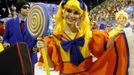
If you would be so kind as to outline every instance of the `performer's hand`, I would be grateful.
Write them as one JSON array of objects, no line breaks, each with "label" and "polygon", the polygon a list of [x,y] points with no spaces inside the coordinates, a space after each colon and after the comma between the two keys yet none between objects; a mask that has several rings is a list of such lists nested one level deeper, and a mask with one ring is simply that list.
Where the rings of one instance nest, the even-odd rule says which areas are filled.
[{"label": "performer's hand", "polygon": [[124,33],[124,30],[121,30],[119,33],[122,34],[120,33]]},{"label": "performer's hand", "polygon": [[44,40],[40,37],[38,37],[37,40],[37,48],[45,48],[46,45]]},{"label": "performer's hand", "polygon": [[116,33],[113,37],[109,38],[109,39],[106,46],[108,48],[114,41],[118,35],[124,33],[123,29],[122,31],[121,29],[120,31]]},{"label": "performer's hand", "polygon": [[107,48],[114,42],[115,38],[109,38],[107,42],[106,48]]},{"label": "performer's hand", "polygon": [[10,43],[3,43],[3,46],[6,50],[6,48],[10,47]]},{"label": "performer's hand", "polygon": [[117,32],[113,38],[115,38],[120,34],[124,33],[124,30],[119,30],[121,31]]},{"label": "performer's hand", "polygon": [[3,40],[3,37],[1,35],[0,37],[0,41],[2,44]]},{"label": "performer's hand", "polygon": [[37,53],[39,51],[37,47],[33,47],[33,53]]}]

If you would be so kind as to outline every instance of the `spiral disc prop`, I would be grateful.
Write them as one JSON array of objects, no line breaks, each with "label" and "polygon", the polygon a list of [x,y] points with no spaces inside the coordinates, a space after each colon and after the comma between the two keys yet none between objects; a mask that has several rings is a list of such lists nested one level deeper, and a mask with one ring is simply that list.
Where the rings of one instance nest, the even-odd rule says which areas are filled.
[{"label": "spiral disc prop", "polygon": [[30,9],[28,14],[27,27],[29,32],[33,37],[34,38],[36,39],[37,37],[47,35],[47,33],[49,26],[49,13],[47,7],[46,8],[45,4],[41,3],[37,3],[39,4],[34,4]]}]

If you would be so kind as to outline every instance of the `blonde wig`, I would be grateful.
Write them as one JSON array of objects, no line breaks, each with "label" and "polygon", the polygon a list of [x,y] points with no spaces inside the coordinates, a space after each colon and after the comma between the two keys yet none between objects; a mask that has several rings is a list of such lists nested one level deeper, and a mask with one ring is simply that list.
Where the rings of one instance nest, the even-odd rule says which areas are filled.
[{"label": "blonde wig", "polygon": [[115,18],[118,24],[118,18],[123,17],[126,19],[125,23],[129,22],[128,21],[128,17],[127,13],[122,10],[118,12],[117,12],[115,16]]},{"label": "blonde wig", "polygon": [[[85,38],[85,43],[83,49],[89,48],[87,47],[91,37],[92,37],[91,30],[90,32],[91,29],[88,15],[88,11],[86,6],[84,2],[81,0],[71,0],[67,0],[65,4],[63,6],[63,1],[59,4],[58,11],[56,17],[56,26],[54,32],[57,33],[62,33],[64,30],[64,26],[65,24],[66,26],[65,21],[63,17],[63,14],[66,8],[67,9],[73,9],[77,10],[80,14],[81,17],[80,22],[78,26],[78,29],[80,33],[80,36],[84,36]],[[81,4],[80,5],[81,2],[79,1],[82,1],[84,3],[85,9],[84,11],[80,6]]]}]

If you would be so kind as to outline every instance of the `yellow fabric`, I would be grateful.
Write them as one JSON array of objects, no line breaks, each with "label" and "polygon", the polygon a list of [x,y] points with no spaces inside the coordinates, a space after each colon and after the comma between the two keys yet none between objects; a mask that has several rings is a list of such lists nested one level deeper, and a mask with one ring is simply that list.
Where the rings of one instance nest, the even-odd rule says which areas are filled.
[{"label": "yellow fabric", "polygon": [[109,32],[109,38],[112,38],[116,36],[120,31],[120,30],[124,30],[123,29],[122,27],[116,27],[116,28]]},{"label": "yellow fabric", "polygon": [[41,48],[41,51],[44,62],[44,67],[47,75],[50,75],[49,64],[48,66],[47,54],[45,48]]},{"label": "yellow fabric", "polygon": [[[90,41],[92,37],[92,32],[89,30],[91,30],[91,26],[90,25],[89,26],[90,22],[88,15],[88,10],[87,9],[84,11],[81,9],[77,12],[80,12],[82,10],[81,19],[80,17],[80,22],[77,29],[78,29],[79,33],[78,35],[80,36],[84,36],[85,42],[83,47],[82,50],[81,50],[84,55],[86,55],[86,52],[88,55],[89,51],[87,51],[88,49],[88,44]],[[56,23],[54,33],[58,33],[62,34],[62,33],[64,30],[64,28],[66,24],[65,19],[63,17],[64,13],[63,15],[65,9],[64,9],[66,6],[72,8],[72,1],[70,0],[68,0],[66,4],[65,4],[63,9],[62,7],[62,1],[60,4],[58,8],[58,10],[56,16]],[[77,5],[79,5],[78,1],[79,2],[78,0],[72,0],[75,2],[73,3],[77,3],[73,5],[73,8],[79,9],[81,7]]]},{"label": "yellow fabric", "polygon": [[72,39],[74,39],[76,35],[76,33],[73,33],[69,27],[67,26],[69,25],[65,25],[64,28],[65,33]]},{"label": "yellow fabric", "polygon": [[1,53],[4,49],[2,43],[0,43],[0,51]]},{"label": "yellow fabric", "polygon": [[[64,51],[60,44],[61,41],[54,37],[54,39],[56,42],[60,47],[60,50],[59,48],[61,56],[63,61],[70,61],[70,52],[69,51],[67,52]],[[86,58],[90,56],[90,52],[89,48],[81,49],[84,47],[80,47],[80,50],[84,58]],[[74,36],[68,35],[69,37],[73,37]],[[87,47],[88,47],[88,46],[87,45]]]},{"label": "yellow fabric", "polygon": [[[88,59],[88,58],[84,60],[81,64],[77,66],[73,65],[69,62],[65,62],[64,63],[65,59],[61,58],[62,57],[66,58],[67,61],[67,58],[69,59],[69,58],[68,54],[67,52],[66,54],[64,50],[63,52],[63,50],[60,46],[60,40],[59,40],[54,37],[48,37],[50,36],[45,37],[45,39],[47,42],[48,53],[50,54],[52,61],[53,59],[54,65],[55,70],[59,70],[61,74],[59,75],[66,75],[64,74],[69,75],[114,75],[112,74],[121,75],[125,75],[127,70],[127,65],[129,64],[128,61],[128,56],[127,51],[128,51],[126,47],[126,43],[124,38],[123,36],[125,35],[120,34],[122,35],[117,36],[116,41],[117,50],[115,50],[114,44],[111,44],[109,48],[106,48],[108,49],[104,51],[102,55],[101,54],[97,61],[93,62],[92,63],[92,59]],[[91,45],[95,45],[98,49],[100,46],[98,48],[98,44],[99,45],[105,46],[101,44],[103,43],[98,43],[96,42],[101,42],[100,41],[96,41],[96,37],[97,38],[99,38],[98,35],[100,35],[102,39],[103,40],[104,40],[103,35],[101,33],[97,33],[97,34],[93,32],[93,38],[91,44]],[[90,47],[90,49],[95,52],[96,55],[96,51],[93,50],[96,50],[96,49]],[[117,63],[117,60],[117,56],[119,56],[119,59]],[[59,37],[62,37],[60,34]],[[64,55],[68,56],[68,57],[63,57],[66,56]],[[98,55],[98,51],[97,51],[97,55]],[[117,51],[116,53],[114,52]],[[93,40],[94,38],[95,40]],[[95,44],[97,43],[97,45]],[[101,50],[103,50],[102,48]],[[116,70],[116,74],[115,72]]]}]

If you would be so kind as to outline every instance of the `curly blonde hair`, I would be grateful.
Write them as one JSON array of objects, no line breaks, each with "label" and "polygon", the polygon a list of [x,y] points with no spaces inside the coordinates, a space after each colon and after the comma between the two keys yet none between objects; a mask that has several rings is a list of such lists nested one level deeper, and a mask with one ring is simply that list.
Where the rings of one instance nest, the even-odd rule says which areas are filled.
[{"label": "curly blonde hair", "polygon": [[127,13],[122,10],[118,12],[117,12],[115,16],[115,19],[118,23],[118,18],[123,17],[126,19],[125,23],[129,22],[128,21],[128,17]]}]

